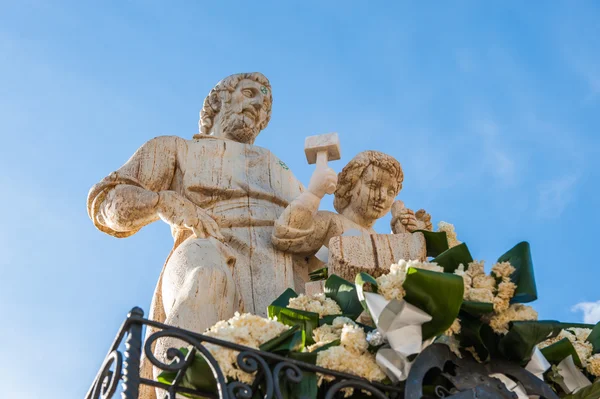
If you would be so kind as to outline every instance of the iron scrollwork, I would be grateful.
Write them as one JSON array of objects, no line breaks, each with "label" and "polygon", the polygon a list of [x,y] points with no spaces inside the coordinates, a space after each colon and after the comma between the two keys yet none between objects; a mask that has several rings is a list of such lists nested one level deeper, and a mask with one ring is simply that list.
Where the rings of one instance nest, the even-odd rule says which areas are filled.
[{"label": "iron scrollwork", "polygon": [[[138,399],[141,385],[157,390],[159,399],[174,399],[179,394],[187,394],[196,397],[227,399],[250,399],[259,397],[263,399],[281,399],[285,396],[282,387],[301,383],[306,373],[318,373],[329,381],[319,396],[325,399],[341,398],[351,389],[377,399],[394,399],[398,398],[415,399],[424,397],[423,384],[425,377],[430,370],[437,369],[452,387],[436,386],[432,394],[438,397],[453,398],[512,398],[513,394],[500,381],[490,375],[496,373],[502,373],[519,382],[529,394],[535,394],[548,399],[557,399],[556,394],[542,381],[518,366],[507,362],[492,362],[484,365],[454,356],[445,345],[433,344],[417,356],[405,385],[389,385],[367,381],[353,375],[323,368],[312,364],[224,341],[146,319],[140,308],[133,308],[118,333],[94,381],[87,394],[85,399],[109,399],[115,396],[120,380],[122,388],[121,399]],[[238,352],[236,360],[239,369],[253,375],[253,382],[228,381],[206,344],[215,345]],[[182,384],[186,373],[197,355],[203,357],[214,377],[216,392],[204,391]],[[176,375],[170,384],[139,376],[142,353],[155,368]],[[186,354],[178,348],[169,348],[161,355],[155,353],[156,342],[161,339],[179,340],[190,348]],[[143,325],[151,329],[144,342],[142,338]],[[119,351],[121,344],[126,344],[124,354]]]},{"label": "iron scrollwork", "polygon": [[[345,389],[351,388],[369,392],[375,398],[395,398],[402,397],[402,388],[378,383],[372,383],[349,374],[326,369],[312,364],[224,341],[146,319],[141,309],[134,307],[121,327],[102,366],[85,399],[108,399],[114,397],[120,380],[122,385],[121,398],[126,399],[137,399],[142,384],[161,392],[160,399],[174,399],[179,393],[203,397],[225,399],[251,399],[258,396],[264,399],[283,399],[282,385],[301,383],[306,372],[317,373],[328,376],[332,381],[325,395],[326,399],[342,396]],[[207,392],[180,386],[184,376],[196,355],[202,356],[211,370],[217,386],[216,392]],[[206,346],[207,343],[239,352],[236,359],[238,368],[254,375],[254,381],[250,384],[238,381],[228,381],[216,360]],[[140,365],[142,353],[156,369],[177,375],[170,385],[153,379],[141,378],[140,373]],[[161,339],[172,339],[181,341],[190,348],[187,354],[176,348],[168,348],[163,356],[155,354],[156,343]],[[143,342],[141,335],[142,326],[153,329]],[[123,342],[126,348],[124,355],[118,349]]]}]

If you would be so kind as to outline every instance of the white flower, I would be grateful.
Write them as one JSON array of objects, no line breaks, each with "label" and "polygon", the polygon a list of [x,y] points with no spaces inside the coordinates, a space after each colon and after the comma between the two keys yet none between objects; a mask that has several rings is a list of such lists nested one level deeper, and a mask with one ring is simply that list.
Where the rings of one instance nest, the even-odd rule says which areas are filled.
[{"label": "white flower", "polygon": [[466,274],[473,278],[479,275],[484,274],[485,274],[484,267],[484,261],[473,261],[468,264],[468,267],[466,271]]},{"label": "white flower", "polygon": [[586,368],[589,373],[597,377],[600,377],[600,353],[598,353],[588,358],[587,362],[587,366]]},{"label": "white flower", "polygon": [[516,269],[508,262],[499,262],[501,263],[496,263],[492,268],[492,272],[497,278],[510,277],[512,274]]},{"label": "white flower", "polygon": [[334,315],[342,313],[342,311],[338,304],[333,300],[327,297],[322,293],[321,293],[308,296],[301,293],[297,298],[290,298],[288,306],[289,308],[318,313],[320,317],[330,315]]},{"label": "white flower", "polygon": [[471,288],[469,291],[468,300],[478,302],[493,303],[494,299],[494,294],[490,289],[484,288]]},{"label": "white flower", "polygon": [[490,326],[496,333],[503,334],[508,333],[508,326],[510,321],[516,321],[537,320],[538,316],[537,312],[532,308],[528,306],[520,304],[513,304],[506,310],[498,313],[494,313],[491,317],[487,318]]},{"label": "white flower", "polygon": [[577,342],[572,342],[572,344],[575,349],[583,367],[586,367],[588,358],[591,357],[593,350],[593,346],[591,343],[587,342],[579,341],[575,341]]},{"label": "white flower", "polygon": [[446,330],[444,334],[448,336],[453,336],[457,334],[460,334],[461,328],[460,319],[456,318],[448,330]]},{"label": "white flower", "polygon": [[448,242],[448,246],[451,248],[457,245],[461,244],[461,242],[457,240],[457,238],[454,225],[451,224],[443,221],[442,221],[438,223],[438,231],[441,232],[446,232],[446,234]]},{"label": "white flower", "polygon": [[435,262],[421,262],[417,260],[412,260],[408,261],[404,260],[400,260],[399,262],[390,266],[390,272],[381,276],[376,279],[379,293],[387,300],[395,299],[400,300],[404,297],[405,293],[403,286],[408,269],[412,267],[413,268],[438,272],[442,272],[445,270]]},{"label": "white flower", "polygon": [[341,345],[350,351],[358,354],[362,354],[367,350],[369,345],[366,339],[366,335],[364,331],[361,327],[354,325],[347,324],[343,326],[341,333]]},{"label": "white flower", "polygon": [[[364,378],[370,381],[381,381],[385,379],[386,375],[380,368],[375,361],[375,356],[367,351],[361,354],[355,352],[348,349],[344,346],[334,346],[317,354],[317,366],[348,373]],[[320,375],[320,383],[323,379],[328,380],[333,380],[332,376]]]},{"label": "white flower", "polygon": [[[280,335],[290,328],[278,322],[250,314],[240,314],[236,312],[233,318],[226,321],[220,321],[206,331],[205,335],[257,349],[262,344]],[[218,362],[225,376],[250,384],[253,380],[253,374],[246,373],[238,368],[237,361],[238,352],[212,344],[207,343],[205,346]]]},{"label": "white flower", "polygon": [[585,342],[587,339],[592,330],[593,329],[587,328],[577,328],[573,327],[571,328],[567,328],[566,330],[571,333],[575,335],[577,341]]},{"label": "white flower", "polygon": [[313,351],[318,348],[336,340],[341,339],[342,333],[342,329],[346,326],[356,326],[356,323],[352,320],[346,317],[341,316],[337,317],[333,320],[331,325],[325,324],[315,329],[313,329],[312,334],[315,344],[308,347],[308,351]]},{"label": "white flower", "polygon": [[494,290],[495,292],[496,284],[496,280],[493,276],[482,274],[478,275],[476,275],[472,280],[472,284],[473,288],[484,288],[488,289],[493,292]]}]

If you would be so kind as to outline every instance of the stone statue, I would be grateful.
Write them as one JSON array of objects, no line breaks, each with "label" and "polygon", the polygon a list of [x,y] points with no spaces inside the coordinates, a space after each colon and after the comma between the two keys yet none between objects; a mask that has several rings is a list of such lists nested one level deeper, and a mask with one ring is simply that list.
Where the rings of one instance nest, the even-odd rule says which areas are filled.
[{"label": "stone statue", "polygon": [[[355,156],[343,169],[339,176],[331,168],[317,169],[311,178],[308,189],[297,197],[286,209],[276,222],[273,237],[273,243],[278,249],[304,254],[313,254],[323,246],[328,246],[330,239],[352,229],[357,230],[364,234],[377,234],[373,229],[374,222],[389,212],[396,196],[402,188],[403,172],[400,163],[391,156],[375,151],[364,151]],[[322,198],[332,186],[335,187],[334,207],[339,213],[318,210]],[[408,223],[410,218],[402,218]]]},{"label": "stone statue", "polygon": [[[292,202],[276,222],[273,237],[274,246],[280,250],[307,255],[320,254],[323,246],[327,248],[329,273],[338,275],[352,281],[357,273],[364,271],[376,276],[388,271],[391,264],[401,259],[413,259],[426,260],[425,238],[420,234],[410,234],[424,224],[424,220],[431,217],[422,210],[418,212],[418,217],[400,201],[393,202],[402,187],[403,173],[400,163],[389,155],[375,151],[364,151],[355,156],[343,169],[339,176],[330,168],[317,165],[307,190]],[[395,235],[377,234],[373,228],[374,222],[388,213],[390,209],[394,210],[393,228]],[[318,210],[321,199],[328,193],[334,193],[334,207],[339,213]],[[307,283],[306,293],[318,293],[323,287],[323,281]],[[349,233],[354,237],[343,237]]]},{"label": "stone statue", "polygon": [[[268,305],[287,287],[303,288],[307,270],[307,260],[276,249],[271,242],[274,222],[294,198],[301,196],[303,187],[286,165],[268,150],[254,145],[255,138],[267,125],[271,116],[272,95],[269,81],[261,73],[243,73],[229,76],[217,84],[206,98],[200,116],[200,133],[188,140],[173,136],[158,137],[147,142],[121,167],[92,188],[88,197],[88,213],[97,229],[116,237],[127,237],[134,234],[144,226],[160,219],[169,224],[175,242],[161,273],[153,299],[150,314],[151,319],[200,333],[220,320],[231,318],[236,310],[265,316]],[[169,347],[166,342],[163,349],[157,347],[156,354]]]}]

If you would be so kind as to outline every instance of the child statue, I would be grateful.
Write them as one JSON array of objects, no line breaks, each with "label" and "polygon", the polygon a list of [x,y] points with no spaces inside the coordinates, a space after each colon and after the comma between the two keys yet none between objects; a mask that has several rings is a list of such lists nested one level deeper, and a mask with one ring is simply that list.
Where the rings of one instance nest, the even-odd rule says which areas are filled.
[{"label": "child statue", "polygon": [[[323,246],[327,246],[332,237],[340,236],[351,230],[356,230],[365,235],[377,234],[373,228],[374,223],[389,212],[393,205],[395,209],[392,225],[394,232],[410,232],[425,225],[424,220],[429,216],[422,210],[417,213],[419,218],[410,210],[404,207],[401,200],[394,204],[394,200],[402,188],[403,172],[400,164],[395,158],[377,151],[364,151],[355,156],[343,169],[338,176],[331,168],[321,169],[317,168],[311,179],[307,190],[298,196],[284,211],[276,222],[272,238],[274,246],[280,250],[294,253],[310,255],[314,254]],[[333,191],[331,187],[335,187],[334,206],[338,213],[318,210],[321,200],[327,192]]]}]

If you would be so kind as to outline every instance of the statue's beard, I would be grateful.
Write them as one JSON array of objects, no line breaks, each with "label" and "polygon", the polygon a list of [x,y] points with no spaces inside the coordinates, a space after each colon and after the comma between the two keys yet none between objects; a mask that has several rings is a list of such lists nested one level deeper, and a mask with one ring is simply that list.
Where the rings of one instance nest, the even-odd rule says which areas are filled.
[{"label": "statue's beard", "polygon": [[243,112],[241,113],[237,113],[228,110],[224,113],[221,126],[222,128],[223,136],[242,143],[252,144],[258,135],[260,131],[254,119]]}]

